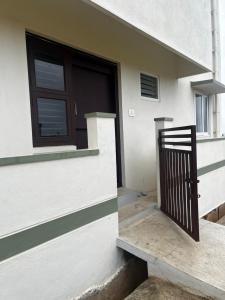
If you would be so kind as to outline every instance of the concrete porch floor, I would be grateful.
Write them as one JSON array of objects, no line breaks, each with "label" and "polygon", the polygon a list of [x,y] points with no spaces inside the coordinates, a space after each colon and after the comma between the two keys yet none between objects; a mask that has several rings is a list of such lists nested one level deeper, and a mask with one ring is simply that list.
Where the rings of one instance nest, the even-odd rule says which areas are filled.
[{"label": "concrete porch floor", "polygon": [[[200,242],[196,243],[172,221],[159,210],[156,207],[155,203],[149,200],[145,197],[138,200],[128,206],[119,211],[120,227],[119,237],[116,244],[121,248],[148,262],[148,269],[149,275],[157,276],[177,284],[186,286],[191,288],[215,299],[225,299],[225,227],[218,224],[209,222],[204,220],[200,220]],[[136,207],[136,213],[134,213]]]}]

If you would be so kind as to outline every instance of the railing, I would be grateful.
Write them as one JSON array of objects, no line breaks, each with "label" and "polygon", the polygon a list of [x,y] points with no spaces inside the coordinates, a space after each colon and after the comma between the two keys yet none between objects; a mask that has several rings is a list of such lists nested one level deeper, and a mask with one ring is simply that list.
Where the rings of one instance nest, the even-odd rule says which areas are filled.
[{"label": "railing", "polygon": [[[199,241],[199,219],[198,212],[197,171],[196,144],[196,126],[186,126],[184,127],[179,127],[163,129],[159,130],[159,148],[160,170],[161,207],[161,210],[167,215],[196,241]],[[171,132],[173,134],[167,134]]]}]

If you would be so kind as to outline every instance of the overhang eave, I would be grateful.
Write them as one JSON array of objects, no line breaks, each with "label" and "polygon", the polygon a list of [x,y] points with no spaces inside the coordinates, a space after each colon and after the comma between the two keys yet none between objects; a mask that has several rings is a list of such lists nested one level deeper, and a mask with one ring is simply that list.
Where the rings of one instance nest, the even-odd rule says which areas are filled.
[{"label": "overhang eave", "polygon": [[219,94],[225,93],[225,85],[222,83],[214,79],[207,79],[209,80],[196,81],[191,82],[191,84],[192,88],[206,95],[210,95]]}]

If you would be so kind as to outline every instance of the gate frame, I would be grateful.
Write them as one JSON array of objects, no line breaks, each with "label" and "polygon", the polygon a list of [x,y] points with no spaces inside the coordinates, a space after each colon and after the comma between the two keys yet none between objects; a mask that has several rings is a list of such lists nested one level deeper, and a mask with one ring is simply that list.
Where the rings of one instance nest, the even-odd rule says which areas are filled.
[{"label": "gate frame", "polygon": [[[161,203],[160,209],[188,234],[196,241],[199,241],[199,225],[198,202],[198,193],[197,166],[196,136],[196,128],[195,124],[190,126],[176,127],[159,129],[158,132],[159,158],[160,186]],[[185,183],[183,187],[187,193],[187,201],[184,206],[184,200],[180,199],[179,201],[179,191],[175,191],[177,185],[179,190],[181,184],[177,180],[173,173],[172,181],[176,180],[176,184],[171,185],[171,187],[176,194],[176,200],[169,197],[171,200],[166,199],[165,193],[167,188],[165,182],[166,174],[164,177],[165,160],[164,153],[170,152],[177,153],[181,153],[181,151],[187,154],[187,157],[190,164],[188,172],[189,178],[187,178],[186,168],[185,170]],[[181,217],[178,212],[180,203],[182,202],[183,207],[186,205],[192,206],[190,210],[186,209],[187,216],[191,222],[184,224],[184,220],[180,221]],[[192,150],[184,150],[173,148],[166,148],[167,145],[181,147],[179,146],[190,147]],[[188,131],[192,132],[189,134],[174,134],[166,135],[166,133],[177,131]],[[166,206],[169,202],[170,201],[170,205],[174,204],[173,210],[177,212],[172,215],[172,213],[168,211]],[[176,140],[177,138],[181,139],[186,138],[190,139],[190,141],[165,141],[165,138],[169,139],[172,138]],[[174,215],[179,215],[176,219]],[[168,177],[167,179],[167,185],[168,183]],[[166,149],[172,149],[170,150],[165,150]],[[190,201],[190,204],[187,202]]]}]

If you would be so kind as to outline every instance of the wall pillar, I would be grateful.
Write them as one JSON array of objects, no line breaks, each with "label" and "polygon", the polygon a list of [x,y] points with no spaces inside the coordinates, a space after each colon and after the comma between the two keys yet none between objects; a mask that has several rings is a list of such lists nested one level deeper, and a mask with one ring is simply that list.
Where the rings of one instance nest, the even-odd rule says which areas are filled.
[{"label": "wall pillar", "polygon": [[159,153],[158,138],[159,134],[158,133],[160,129],[163,129],[172,127],[173,123],[173,118],[163,117],[159,118],[156,118],[154,119],[155,123],[155,128],[156,146],[156,167],[157,185],[157,202],[159,209],[161,205],[161,201],[160,184],[160,178],[159,159]]}]

